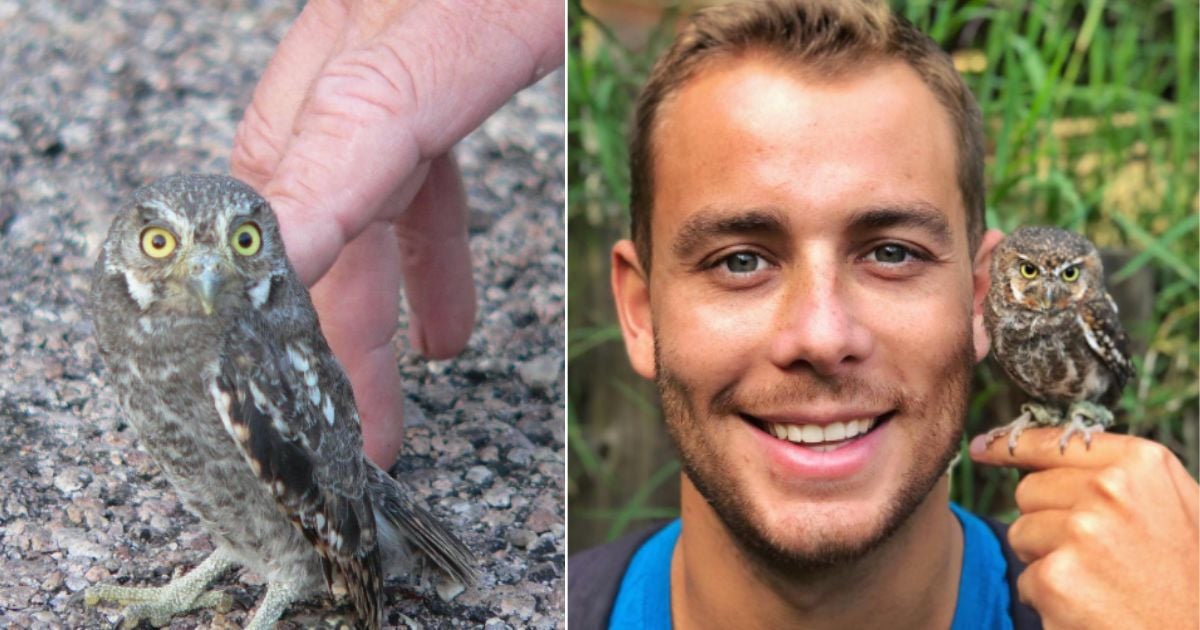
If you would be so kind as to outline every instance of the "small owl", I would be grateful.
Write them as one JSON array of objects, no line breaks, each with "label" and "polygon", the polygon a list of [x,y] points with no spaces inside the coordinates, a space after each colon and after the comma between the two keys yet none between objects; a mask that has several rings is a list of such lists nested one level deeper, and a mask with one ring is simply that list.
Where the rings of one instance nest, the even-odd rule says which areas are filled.
[{"label": "small owl", "polygon": [[1129,357],[1127,338],[1118,318],[1116,305],[1105,289],[1101,258],[1092,243],[1076,233],[1049,227],[1023,227],[1010,234],[994,251],[991,272],[991,286],[985,302],[985,321],[991,340],[993,354],[1009,376],[1037,402],[1022,406],[1022,414],[1011,424],[988,433],[988,442],[1007,433],[1010,453],[1014,450],[1020,433],[1028,426],[1066,426],[1059,448],[1064,452],[1071,436],[1080,432],[1089,447],[1092,433],[1111,425],[1113,417],[1108,408],[1116,403],[1124,386],[1135,375]]},{"label": "small owl", "polygon": [[203,607],[229,607],[229,595],[207,590],[210,583],[233,565],[247,566],[268,580],[268,589],[248,628],[271,628],[291,603],[324,591],[349,597],[361,626],[380,626],[383,576],[402,569],[411,545],[461,582],[471,582],[475,574],[471,552],[411,497],[411,493],[364,457],[359,419],[349,382],[323,337],[309,295],[288,262],[276,220],[267,202],[242,182],[223,176],[168,177],[141,189],[115,218],[96,266],[93,294],[95,330],[109,379],[128,418],[186,506],[201,519],[217,549],[194,570],[161,588],[95,587],[86,594],[89,605],[106,599],[125,604],[125,624],[131,627],[143,619],[165,626],[175,614]]}]

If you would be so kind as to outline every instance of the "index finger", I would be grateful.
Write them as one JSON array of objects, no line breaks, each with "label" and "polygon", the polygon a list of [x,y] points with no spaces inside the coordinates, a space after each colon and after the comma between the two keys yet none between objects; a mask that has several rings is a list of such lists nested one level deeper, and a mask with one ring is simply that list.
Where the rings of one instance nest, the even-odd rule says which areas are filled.
[{"label": "index finger", "polygon": [[553,3],[528,3],[527,9],[495,8],[492,3],[462,3],[456,4],[418,3],[369,42],[334,54],[314,81],[292,129],[293,134],[271,180],[260,190],[281,217],[281,231],[290,256],[300,278],[311,285],[331,267],[342,248],[375,220],[396,218],[379,215],[384,203],[401,185],[412,184],[413,195],[424,176],[412,177],[419,167],[443,155],[519,90],[561,63],[562,7]]},{"label": "index finger", "polygon": [[986,465],[1015,467],[1027,470],[1039,470],[1062,467],[1101,468],[1114,464],[1126,456],[1142,439],[1130,436],[1106,433],[1094,433],[1089,447],[1085,446],[1082,436],[1073,436],[1064,452],[1060,450],[1059,442],[1065,429],[1058,427],[1028,429],[1021,434],[1014,452],[1010,454],[1005,439],[997,439],[986,445],[986,435],[978,435],[971,441],[969,453],[973,461]]}]

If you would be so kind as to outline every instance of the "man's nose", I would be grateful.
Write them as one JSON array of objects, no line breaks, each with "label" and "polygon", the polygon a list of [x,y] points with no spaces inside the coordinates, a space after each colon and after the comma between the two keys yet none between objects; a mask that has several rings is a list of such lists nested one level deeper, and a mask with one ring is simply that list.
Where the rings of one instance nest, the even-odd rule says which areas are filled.
[{"label": "man's nose", "polygon": [[846,280],[831,268],[815,273],[808,271],[797,271],[782,296],[776,312],[776,324],[770,348],[771,359],[781,370],[810,369],[822,376],[833,376],[865,360],[873,349],[874,337],[862,318],[861,308],[851,292]]}]

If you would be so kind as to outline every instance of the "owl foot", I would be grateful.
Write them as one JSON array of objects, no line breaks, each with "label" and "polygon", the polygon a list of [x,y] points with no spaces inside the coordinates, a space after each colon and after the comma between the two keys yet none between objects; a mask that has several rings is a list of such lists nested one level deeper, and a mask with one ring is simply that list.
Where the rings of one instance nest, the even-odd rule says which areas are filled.
[{"label": "owl foot", "polygon": [[110,601],[125,605],[122,615],[121,628],[128,630],[137,627],[143,619],[158,628],[169,625],[171,618],[179,614],[205,608],[213,609],[221,612],[228,611],[232,605],[232,597],[226,593],[207,590],[207,586],[235,563],[217,550],[190,572],[173,580],[165,586],[140,588],[111,585],[99,585],[89,588],[85,593],[85,605],[96,606],[101,601]]},{"label": "owl foot", "polygon": [[1111,426],[1114,420],[1112,412],[1104,406],[1087,401],[1081,401],[1072,404],[1068,412],[1069,421],[1060,440],[1060,453],[1064,453],[1071,437],[1076,433],[1082,434],[1085,445],[1085,450],[1089,449],[1093,433],[1105,431],[1106,427]]},{"label": "owl foot", "polygon": [[986,436],[986,444],[989,445],[1001,436],[1008,434],[1008,448],[1010,455],[1014,453],[1019,436],[1028,428],[1043,426],[1055,426],[1062,423],[1062,414],[1057,409],[1037,403],[1026,403],[1021,406],[1021,414],[1013,421],[1007,425],[989,431]]},{"label": "owl foot", "polygon": [[245,630],[268,630],[272,629],[288,607],[303,597],[304,593],[293,585],[289,583],[276,582],[269,584],[266,594]]}]

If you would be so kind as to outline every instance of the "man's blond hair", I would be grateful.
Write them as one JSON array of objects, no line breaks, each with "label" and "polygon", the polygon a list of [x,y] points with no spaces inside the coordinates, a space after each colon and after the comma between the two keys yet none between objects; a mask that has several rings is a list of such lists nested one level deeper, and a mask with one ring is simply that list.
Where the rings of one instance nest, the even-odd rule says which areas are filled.
[{"label": "man's blond hair", "polygon": [[915,70],[949,114],[955,131],[957,150],[957,180],[966,212],[970,253],[974,254],[984,231],[984,141],[979,106],[954,67],[952,60],[932,39],[889,9],[885,2],[868,0],[766,0],[728,4],[698,11],[653,68],[638,100],[630,148],[631,188],[631,236],[644,270],[648,272],[651,264],[651,217],[654,181],[654,135],[662,104],[708,64],[750,53],[768,55],[785,64],[826,79],[833,79],[869,65],[891,60],[902,60]]}]

